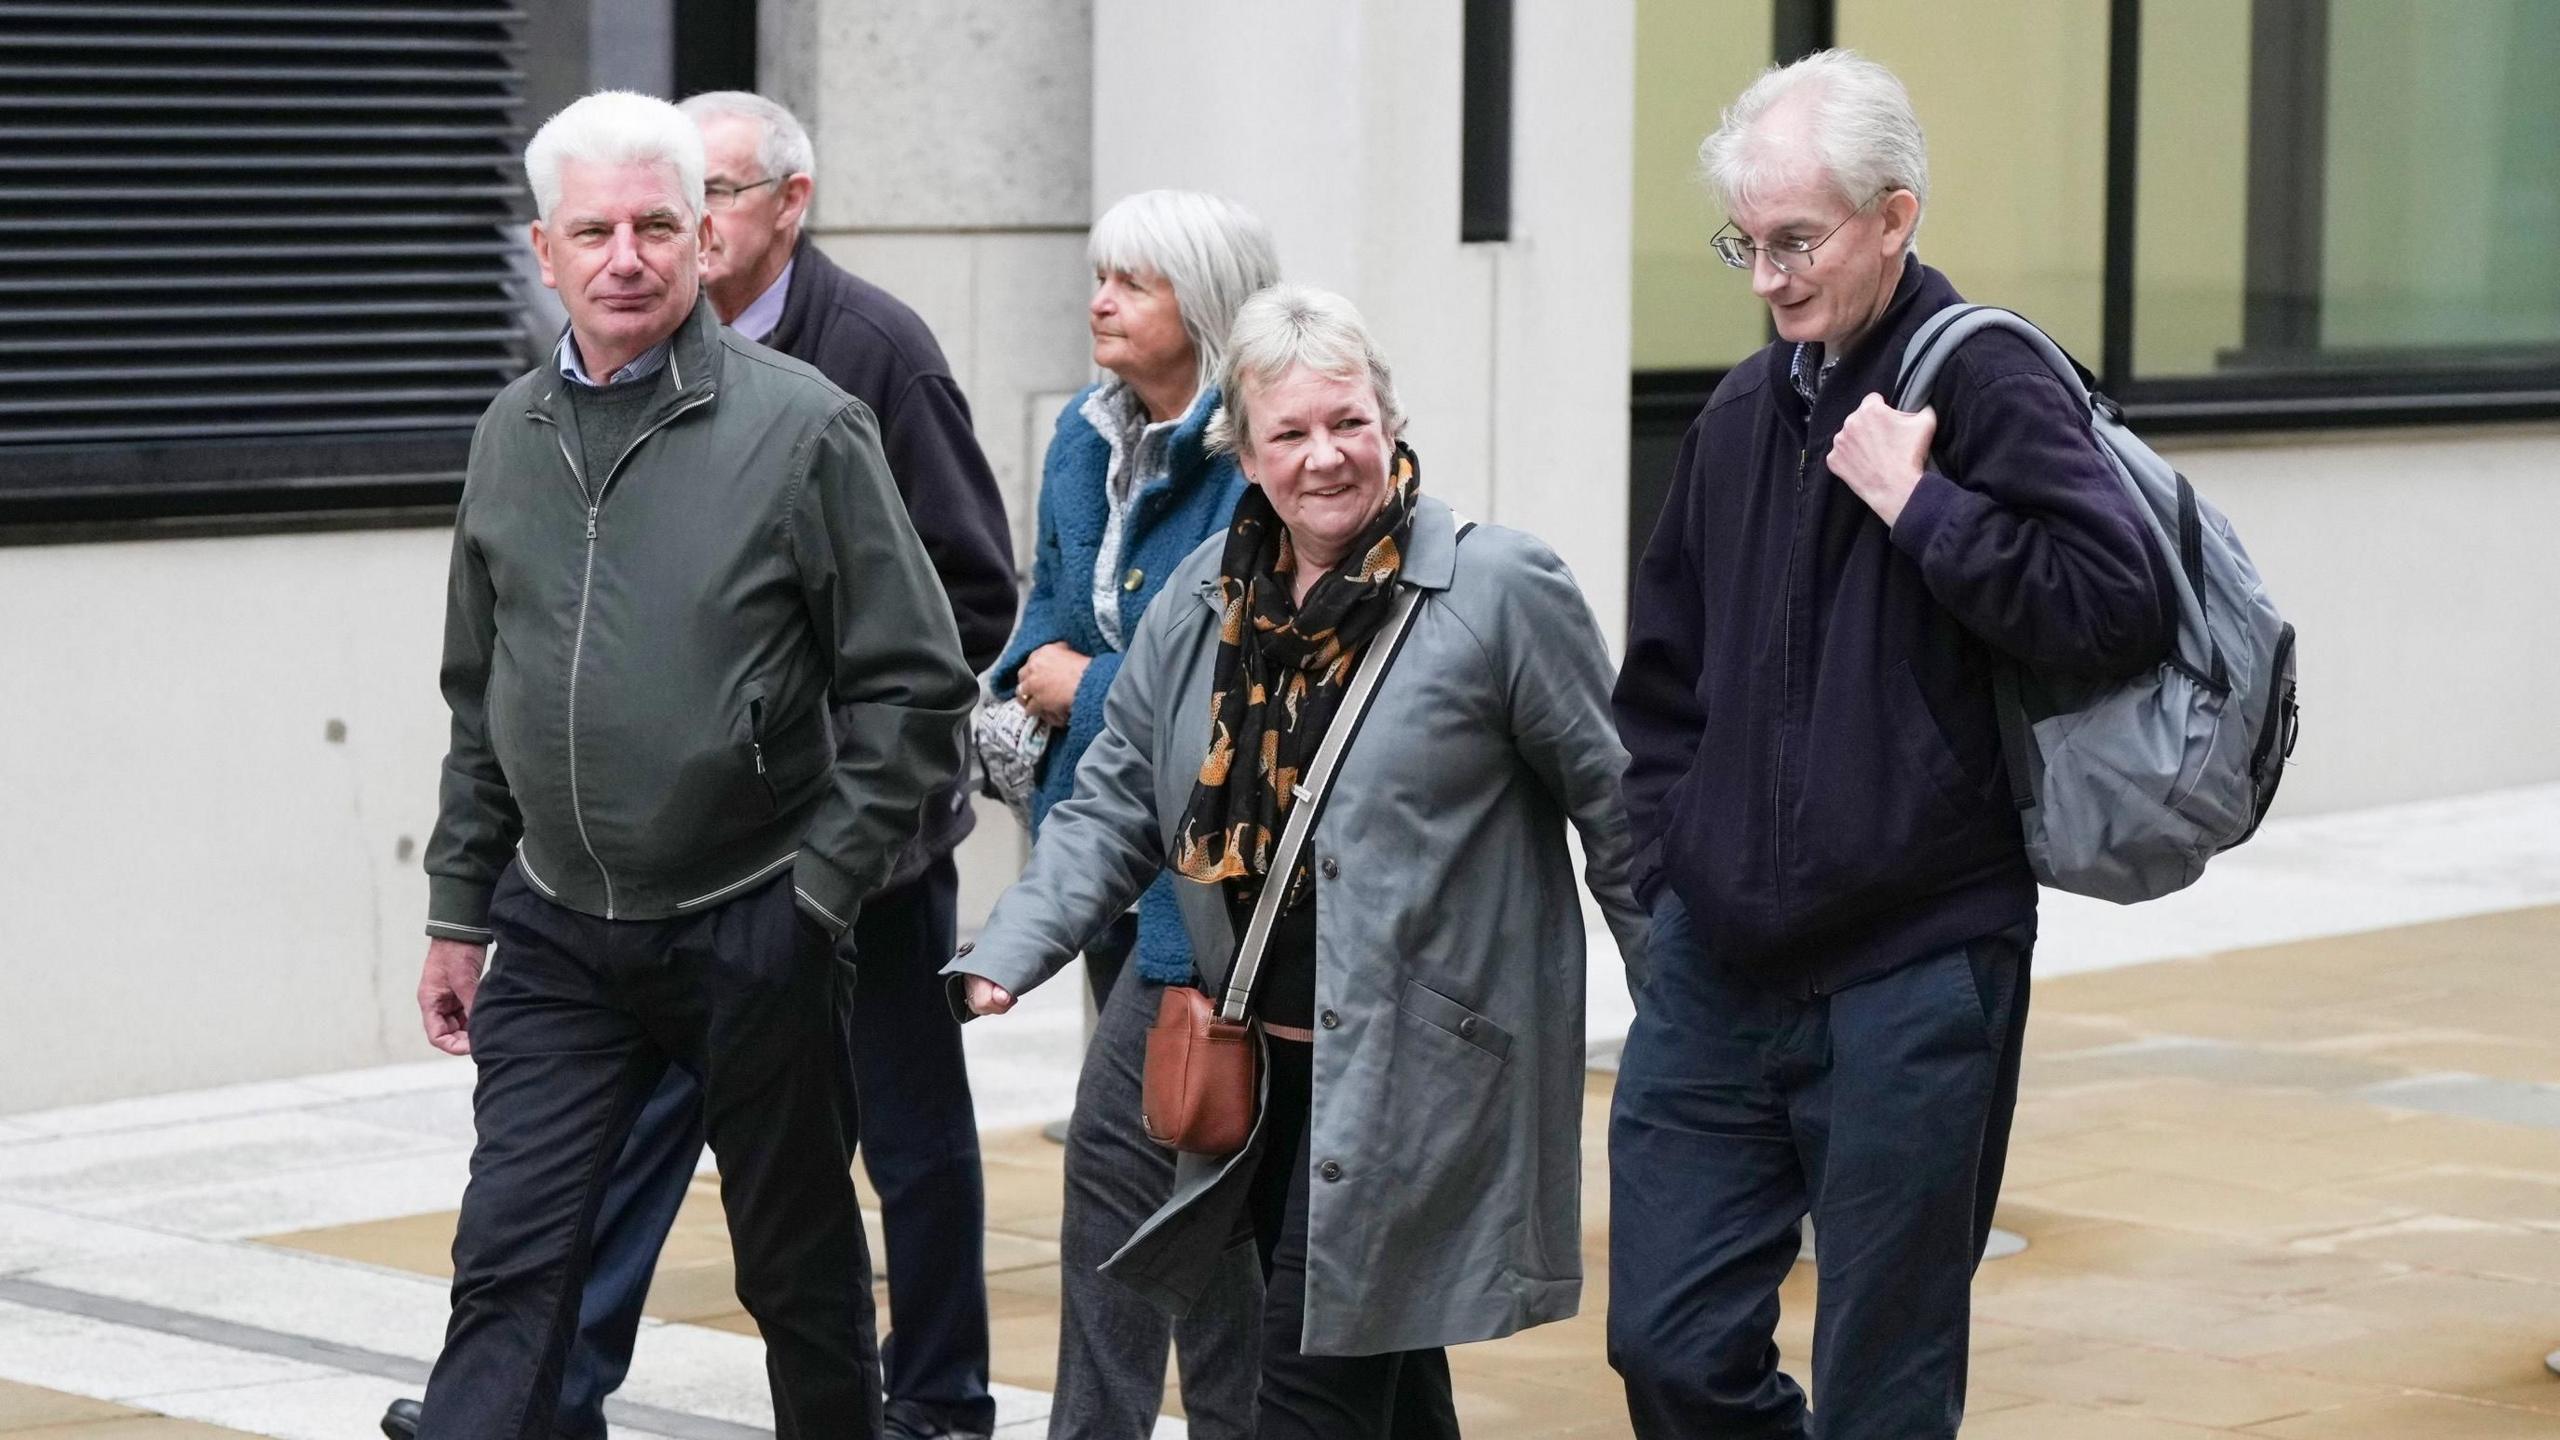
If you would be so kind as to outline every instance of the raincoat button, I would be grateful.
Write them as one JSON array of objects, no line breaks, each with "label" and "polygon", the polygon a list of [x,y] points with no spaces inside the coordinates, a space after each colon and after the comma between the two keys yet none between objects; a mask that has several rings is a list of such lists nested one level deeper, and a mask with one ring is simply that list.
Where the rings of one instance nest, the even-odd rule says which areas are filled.
[{"label": "raincoat button", "polygon": [[1470,1016],[1461,1020],[1458,1029],[1458,1034],[1465,1038],[1473,1038],[1478,1031],[1479,1023],[1476,1017]]},{"label": "raincoat button", "polygon": [[1330,1182],[1339,1181],[1343,1173],[1342,1168],[1336,1161],[1327,1160],[1321,1166],[1319,1172],[1324,1180]]},{"label": "raincoat button", "polygon": [[1339,1028],[1340,1021],[1337,1013],[1328,1009],[1323,1012],[1320,1018],[1320,1023],[1322,1027],[1329,1030]]},{"label": "raincoat button", "polygon": [[1326,879],[1336,879],[1339,874],[1339,867],[1337,861],[1331,857],[1323,859],[1320,866],[1321,872]]}]

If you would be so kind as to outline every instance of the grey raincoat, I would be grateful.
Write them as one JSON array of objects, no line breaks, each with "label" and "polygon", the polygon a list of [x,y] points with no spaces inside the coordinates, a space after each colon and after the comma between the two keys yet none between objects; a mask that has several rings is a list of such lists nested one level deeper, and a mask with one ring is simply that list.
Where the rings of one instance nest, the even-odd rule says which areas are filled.
[{"label": "grey raincoat", "polygon": [[[1427,592],[1341,768],[1310,846],[1319,899],[1304,1352],[1352,1356],[1484,1340],[1573,1315],[1580,1300],[1579,1140],[1584,1092],[1585,929],[1566,840],[1568,821],[1582,836],[1589,882],[1638,980],[1645,926],[1626,879],[1631,846],[1619,788],[1625,758],[1609,713],[1612,670],[1605,642],[1565,564],[1531,535],[1481,525],[1460,546],[1450,508],[1426,495],[1418,507],[1402,580]],[[981,975],[1019,994],[1053,974],[1160,873],[1204,756],[1219,614],[1213,593],[1224,533],[1195,549],[1147,612],[1106,703],[1106,727],[1080,764],[1072,797],[1050,813],[1029,866],[949,973]],[[1243,1208],[1261,1134],[1234,1160],[1181,1156],[1173,1197],[1103,1269],[1171,1311],[1187,1311],[1246,1228]],[[1209,886],[1176,880],[1184,921],[1213,996],[1236,947],[1223,901]]]}]

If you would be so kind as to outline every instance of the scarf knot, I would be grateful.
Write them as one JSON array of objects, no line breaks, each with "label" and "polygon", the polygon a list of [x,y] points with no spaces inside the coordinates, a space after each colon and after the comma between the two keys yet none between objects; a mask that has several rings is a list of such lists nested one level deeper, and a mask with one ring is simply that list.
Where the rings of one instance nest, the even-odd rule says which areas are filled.
[{"label": "scarf knot", "polygon": [[[1248,487],[1228,532],[1217,588],[1222,620],[1212,683],[1210,744],[1175,839],[1174,869],[1191,880],[1222,885],[1236,914],[1248,913],[1266,883],[1273,850],[1297,796],[1297,787],[1330,726],[1366,647],[1390,615],[1408,548],[1419,487],[1418,458],[1399,442],[1381,509],[1346,548],[1343,562],[1317,579],[1301,602],[1293,597],[1300,559],[1292,538],[1260,487]],[[1290,879],[1289,901],[1301,893],[1306,868],[1303,859]]]}]

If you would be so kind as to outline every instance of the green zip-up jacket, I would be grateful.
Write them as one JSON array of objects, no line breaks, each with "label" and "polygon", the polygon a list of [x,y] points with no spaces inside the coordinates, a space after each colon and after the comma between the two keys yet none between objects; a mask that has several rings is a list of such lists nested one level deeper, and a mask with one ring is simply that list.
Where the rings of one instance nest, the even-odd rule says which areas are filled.
[{"label": "green zip-up jacket", "polygon": [[871,412],[809,367],[726,331],[705,299],[676,333],[660,397],[620,457],[584,456],[563,375],[546,365],[510,384],[487,409],[475,433],[452,549],[441,686],[453,718],[438,820],[427,851],[430,936],[485,943],[490,892],[511,859],[537,890],[566,907],[609,919],[659,919],[711,906],[789,866],[802,912],[839,936],[919,826],[922,801],[959,771],[964,720],[977,693],[944,594],[892,483]]}]

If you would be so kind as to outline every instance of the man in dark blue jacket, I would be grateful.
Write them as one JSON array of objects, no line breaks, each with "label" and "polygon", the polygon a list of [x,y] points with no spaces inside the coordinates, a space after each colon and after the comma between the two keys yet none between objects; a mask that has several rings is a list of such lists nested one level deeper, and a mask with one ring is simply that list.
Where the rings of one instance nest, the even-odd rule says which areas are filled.
[{"label": "man in dark blue jacket", "polygon": [[[1612,1124],[1611,1350],[1641,1436],[1952,1437],[1962,1417],[1971,1277],[1988,1234],[2016,1092],[2037,896],[2001,771],[1991,675],[2007,659],[2053,670],[2132,674],[2165,656],[2175,625],[2163,562],[2077,403],[2015,337],[1989,333],[1965,345],[1937,385],[1943,409],[1901,414],[1888,401],[1905,343],[1930,315],[1962,299],[1910,251],[1927,195],[1925,148],[1904,87],[1880,65],[1828,51],[1761,77],[1701,149],[1731,221],[1713,243],[1768,304],[1778,339],[1731,372],[1686,436],[1668,503],[1633,583],[1630,649],[1616,695],[1641,892],[1655,913],[1654,968],[1624,1053]],[[1809,1212],[1821,1241],[1813,1410],[1776,1362],[1777,1295]]]},{"label": "man in dark blue jacket", "polygon": [[[952,784],[926,799],[919,834],[862,909],[847,942],[855,963],[848,1038],[860,1102],[860,1151],[880,1200],[895,1328],[882,1347],[888,1440],[967,1440],[992,1432],[988,1303],[983,1273],[984,1199],[976,1125],[958,1026],[948,1010],[938,972],[956,947],[957,876],[952,853],[974,824],[965,784]],[[785,108],[754,94],[716,91],[684,103],[704,137],[712,233],[702,284],[722,322],[742,335],[809,364],[875,414],[892,480],[947,596],[969,667],[982,672],[995,661],[1012,629],[1018,603],[1010,533],[1000,493],[972,429],[969,409],[928,326],[898,299],[835,265],[802,233],[814,185],[806,130]],[[593,1256],[553,1431],[566,1440],[603,1440],[605,1398],[627,1374],[651,1274],[704,1146],[703,1090],[687,1073],[671,1068],[624,1143],[594,1226]],[[383,1425],[395,1440],[414,1434],[415,1402],[395,1402]]]}]

